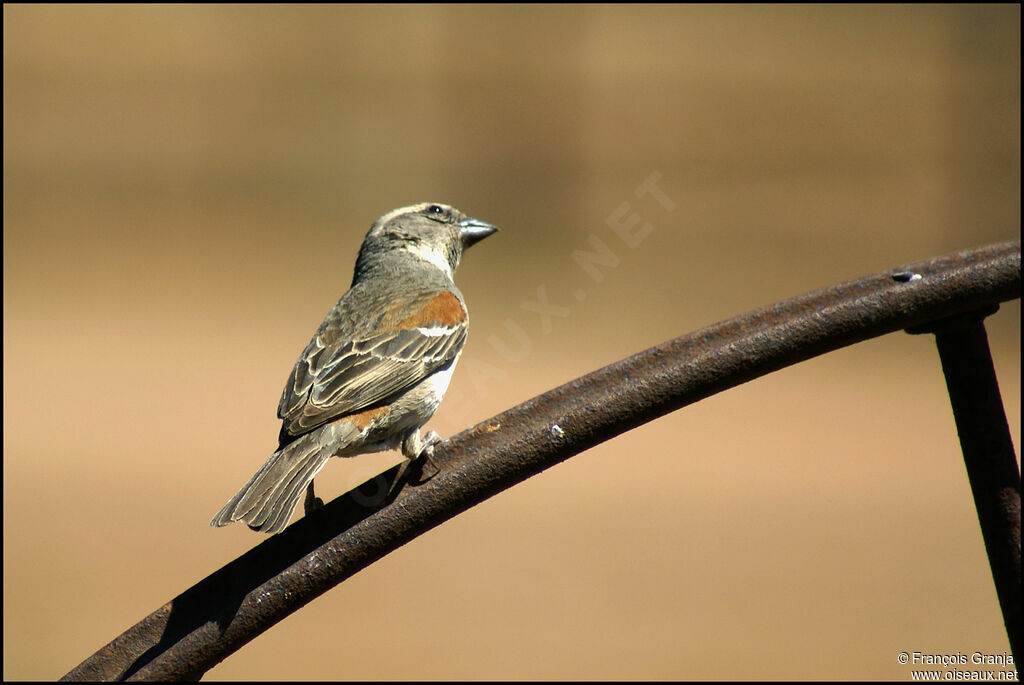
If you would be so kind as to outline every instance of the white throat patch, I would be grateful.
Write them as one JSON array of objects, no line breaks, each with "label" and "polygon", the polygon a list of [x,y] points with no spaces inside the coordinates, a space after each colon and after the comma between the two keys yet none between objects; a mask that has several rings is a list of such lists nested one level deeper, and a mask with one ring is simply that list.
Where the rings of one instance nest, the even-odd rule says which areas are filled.
[{"label": "white throat patch", "polygon": [[440,269],[446,274],[449,279],[453,279],[453,273],[452,268],[446,255],[436,250],[426,246],[418,244],[410,244],[407,249],[415,256],[426,261]]}]

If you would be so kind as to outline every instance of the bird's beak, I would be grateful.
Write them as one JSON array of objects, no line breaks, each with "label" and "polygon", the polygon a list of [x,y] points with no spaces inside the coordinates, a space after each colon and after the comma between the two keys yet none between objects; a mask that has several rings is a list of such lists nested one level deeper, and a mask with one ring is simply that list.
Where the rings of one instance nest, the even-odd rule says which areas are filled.
[{"label": "bird's beak", "polygon": [[471,217],[458,222],[463,249],[467,248],[485,238],[491,235],[499,230],[496,226]]}]

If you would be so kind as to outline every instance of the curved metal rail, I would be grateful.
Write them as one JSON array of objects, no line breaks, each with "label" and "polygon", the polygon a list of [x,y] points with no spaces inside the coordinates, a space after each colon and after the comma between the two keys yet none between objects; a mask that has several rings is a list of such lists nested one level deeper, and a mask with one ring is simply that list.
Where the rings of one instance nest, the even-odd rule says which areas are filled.
[{"label": "curved metal rail", "polygon": [[[64,676],[65,680],[196,679],[260,633],[363,568],[412,539],[491,496],[605,440],[679,408],[768,373],[854,343],[904,329],[935,331],[983,531],[1013,651],[1020,657],[1020,478],[980,320],[1002,302],[1020,297],[1020,243],[1012,241],[931,259],[816,291],[739,316],[658,345],[560,386],[468,429],[437,447],[434,459],[441,471],[425,484],[405,487],[381,507],[381,476],[339,498],[238,558],[150,614]],[[397,467],[383,474],[389,484]]]}]

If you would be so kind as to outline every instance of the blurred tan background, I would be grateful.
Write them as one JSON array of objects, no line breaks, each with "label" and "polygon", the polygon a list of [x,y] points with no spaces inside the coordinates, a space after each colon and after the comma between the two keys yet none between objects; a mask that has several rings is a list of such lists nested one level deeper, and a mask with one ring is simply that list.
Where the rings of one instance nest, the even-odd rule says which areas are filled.
[{"label": "blurred tan background", "polygon": [[[297,355],[350,280],[356,250],[373,219],[394,207],[425,200],[449,202],[504,229],[468,253],[458,276],[474,321],[459,373],[431,426],[447,436],[564,381],[664,340],[777,300],[924,258],[1020,236],[1020,7],[540,7],[4,6],[4,678],[56,679],[151,610],[264,539],[241,526],[212,530],[207,521],[276,446],[278,394]],[[899,651],[1001,653],[1008,649],[933,341],[895,333],[771,375],[656,421],[535,477],[412,542],[290,617],[207,674],[209,679],[907,678]],[[993,353],[1019,454],[1019,305],[1013,302],[988,321]],[[334,496],[400,459],[386,454],[330,463],[318,480],[320,494]],[[596,283],[570,256],[601,239],[620,260]],[[652,228],[634,248],[619,240],[606,221],[624,203]],[[541,289],[564,313],[549,325],[524,307]],[[653,174],[669,202],[634,193]]]}]

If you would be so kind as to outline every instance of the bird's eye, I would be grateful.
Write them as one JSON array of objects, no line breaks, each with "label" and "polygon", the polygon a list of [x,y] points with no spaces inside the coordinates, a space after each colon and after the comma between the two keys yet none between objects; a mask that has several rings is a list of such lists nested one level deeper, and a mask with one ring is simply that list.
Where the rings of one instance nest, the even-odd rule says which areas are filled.
[{"label": "bird's eye", "polygon": [[452,218],[449,211],[445,207],[435,204],[427,207],[424,214],[430,219],[438,222],[445,223],[452,221]]}]

